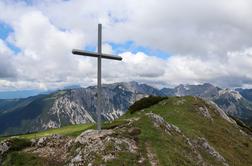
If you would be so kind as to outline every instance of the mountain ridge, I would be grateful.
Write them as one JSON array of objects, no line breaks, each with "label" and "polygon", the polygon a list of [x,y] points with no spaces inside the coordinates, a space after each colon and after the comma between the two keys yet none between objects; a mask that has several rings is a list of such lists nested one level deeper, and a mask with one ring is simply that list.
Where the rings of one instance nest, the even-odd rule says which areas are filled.
[{"label": "mountain ridge", "polygon": [[[14,134],[31,132],[51,128],[55,128],[70,124],[91,123],[96,121],[96,86],[91,86],[86,88],[77,88],[66,90],[62,90],[46,95],[41,95],[24,99],[0,100],[0,134],[4,135],[9,134]],[[168,88],[158,89],[148,85],[139,83],[132,81],[134,82],[123,82],[103,85],[103,104],[102,119],[110,121],[116,119],[125,113],[132,104],[137,100],[150,95],[159,96],[196,96],[214,102],[227,113],[237,118],[250,125],[252,121],[252,102],[243,97],[238,91],[218,88],[208,83],[200,85],[180,85],[174,88]]]}]

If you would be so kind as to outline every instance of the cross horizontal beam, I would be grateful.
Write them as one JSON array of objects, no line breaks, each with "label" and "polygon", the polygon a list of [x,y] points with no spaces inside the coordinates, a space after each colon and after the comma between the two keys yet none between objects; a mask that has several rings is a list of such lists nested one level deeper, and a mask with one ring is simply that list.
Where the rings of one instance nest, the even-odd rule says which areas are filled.
[{"label": "cross horizontal beam", "polygon": [[122,58],[123,57],[117,56],[116,56],[108,54],[98,53],[86,51],[84,51],[77,49],[73,49],[72,52],[73,54],[85,56],[95,57],[99,58],[97,57],[101,56],[101,58],[108,59],[116,60],[120,60],[121,62]]}]

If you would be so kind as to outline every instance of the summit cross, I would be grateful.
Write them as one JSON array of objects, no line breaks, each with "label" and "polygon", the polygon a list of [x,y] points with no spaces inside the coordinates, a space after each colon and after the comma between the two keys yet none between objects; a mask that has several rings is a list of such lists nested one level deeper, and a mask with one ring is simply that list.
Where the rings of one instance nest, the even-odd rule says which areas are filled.
[{"label": "summit cross", "polygon": [[101,60],[102,58],[106,59],[117,60],[121,61],[122,59],[122,57],[108,54],[103,54],[102,51],[102,24],[98,24],[98,52],[94,52],[84,51],[78,49],[74,49],[73,48],[72,53],[77,55],[93,57],[97,58],[97,67],[98,65],[97,72],[97,111],[96,109],[97,117],[97,130],[100,131],[101,131],[101,107],[102,95],[101,78]]}]

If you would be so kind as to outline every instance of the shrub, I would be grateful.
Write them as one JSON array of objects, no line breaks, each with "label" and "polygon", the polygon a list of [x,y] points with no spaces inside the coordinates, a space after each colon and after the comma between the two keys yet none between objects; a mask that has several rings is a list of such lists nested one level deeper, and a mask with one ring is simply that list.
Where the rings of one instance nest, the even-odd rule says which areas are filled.
[{"label": "shrub", "polygon": [[247,134],[252,135],[252,128],[248,126],[242,121],[240,119],[233,117],[235,116],[229,115],[227,116],[231,117],[234,121],[235,119],[235,121],[239,127],[240,126],[243,130],[243,132],[244,130]]},{"label": "shrub", "polygon": [[30,140],[17,138],[12,138],[14,139],[11,139],[8,141],[12,143],[11,144],[9,151],[18,151],[30,146],[31,146],[31,144]]},{"label": "shrub", "polygon": [[145,108],[147,108],[151,106],[156,104],[165,99],[168,99],[168,97],[153,96],[149,96],[149,97],[142,98],[141,100],[137,101],[132,105],[129,108],[129,112],[132,114],[137,111],[141,110]]}]

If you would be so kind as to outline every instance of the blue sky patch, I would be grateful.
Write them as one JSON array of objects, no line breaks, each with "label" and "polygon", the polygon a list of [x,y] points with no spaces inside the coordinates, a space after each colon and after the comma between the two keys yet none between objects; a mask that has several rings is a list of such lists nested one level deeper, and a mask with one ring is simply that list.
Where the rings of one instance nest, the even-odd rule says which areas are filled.
[{"label": "blue sky patch", "polygon": [[0,38],[3,40],[5,40],[12,31],[13,33],[13,28],[12,30],[11,26],[8,26],[10,25],[3,23],[5,22],[0,21]]},{"label": "blue sky patch", "polygon": [[[135,54],[138,52],[142,52],[150,56],[154,56],[158,57],[162,59],[166,59],[170,57],[171,55],[168,53],[167,52],[156,49],[152,49],[147,47],[141,46],[136,45],[133,41],[128,41],[124,43],[120,43],[106,42],[103,43],[108,43],[112,48],[114,54],[117,54],[125,52],[131,52]],[[89,45],[85,47],[84,50],[94,52],[96,51],[96,46],[92,45]]]},{"label": "blue sky patch", "polygon": [[21,50],[21,49],[17,47],[13,44],[9,42],[6,42],[7,46],[16,54],[22,51]]},{"label": "blue sky patch", "polygon": [[35,0],[20,0],[24,2],[25,2],[26,5],[32,6],[34,2],[33,1]]},{"label": "blue sky patch", "polygon": [[10,42],[6,41],[6,40],[8,37],[10,33],[14,32],[12,28],[12,27],[5,23],[0,20],[0,39],[2,39],[6,44],[13,52],[17,54],[18,53],[22,50],[21,49],[17,47],[13,44]]},{"label": "blue sky patch", "polygon": [[88,51],[95,52],[96,50],[96,46],[92,45],[89,45],[85,47],[85,50]]},{"label": "blue sky patch", "polygon": [[155,56],[164,59],[168,59],[166,58],[170,57],[170,54],[164,51],[156,49],[152,49],[147,47],[141,46],[136,45],[133,41],[126,41],[128,42],[118,44],[116,43],[108,42],[112,47],[112,48],[115,53],[116,54],[129,51],[133,53],[142,52],[146,54],[151,56]]}]

